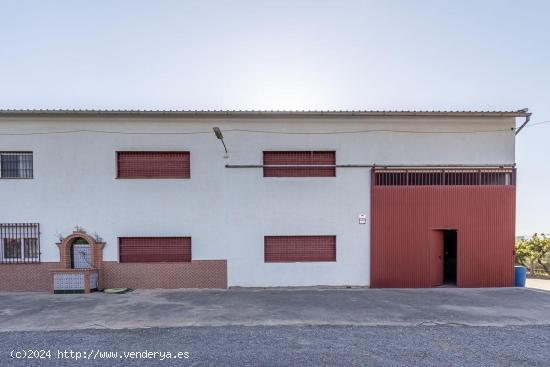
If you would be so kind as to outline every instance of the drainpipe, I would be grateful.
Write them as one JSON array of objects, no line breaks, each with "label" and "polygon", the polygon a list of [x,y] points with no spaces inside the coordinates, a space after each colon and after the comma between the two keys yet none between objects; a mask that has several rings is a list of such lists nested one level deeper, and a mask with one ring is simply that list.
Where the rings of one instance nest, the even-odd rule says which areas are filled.
[{"label": "drainpipe", "polygon": [[530,121],[531,113],[527,113],[525,122],[516,130],[515,135],[518,135],[519,133],[528,123]]}]

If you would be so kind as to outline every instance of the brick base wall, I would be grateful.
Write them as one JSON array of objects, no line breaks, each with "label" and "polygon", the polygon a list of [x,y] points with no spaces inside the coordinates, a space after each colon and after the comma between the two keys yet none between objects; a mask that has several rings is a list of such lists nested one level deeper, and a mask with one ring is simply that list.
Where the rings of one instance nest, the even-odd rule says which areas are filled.
[{"label": "brick base wall", "polygon": [[56,262],[44,262],[37,264],[6,264],[0,265],[0,291],[50,291],[52,285],[51,274],[50,270],[60,268],[60,263]]},{"label": "brick base wall", "polygon": [[[136,289],[142,289],[163,288],[167,289],[180,288],[227,288],[227,260],[198,260],[184,263],[121,263],[108,261],[104,261],[104,279],[106,288],[125,287]],[[0,265],[0,291],[51,291],[51,270],[61,268],[60,263],[54,262],[45,262],[38,264],[20,264]]]},{"label": "brick base wall", "polygon": [[227,260],[195,260],[197,261],[174,263],[123,263],[104,261],[104,271],[105,287],[109,288],[124,287],[136,289],[144,289],[163,288],[167,289],[180,288],[227,288]]}]

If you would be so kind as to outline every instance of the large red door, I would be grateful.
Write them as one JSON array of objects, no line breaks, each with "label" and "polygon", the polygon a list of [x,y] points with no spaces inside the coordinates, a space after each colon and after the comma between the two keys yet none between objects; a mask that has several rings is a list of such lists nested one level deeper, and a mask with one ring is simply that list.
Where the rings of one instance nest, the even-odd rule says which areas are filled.
[{"label": "large red door", "polygon": [[443,261],[444,239],[444,235],[443,231],[437,230],[432,230],[430,234],[430,273],[430,278],[431,286],[439,286],[443,284]]},{"label": "large red door", "polygon": [[[441,273],[431,259],[437,255],[431,251],[431,245],[442,232],[433,229],[452,228],[458,232],[456,281],[457,287],[511,287],[514,283],[515,199],[515,175],[512,169],[471,170],[447,168],[437,169],[373,169],[371,189],[371,287],[378,288],[430,287],[440,282]],[[432,272],[431,263],[435,266]]]}]

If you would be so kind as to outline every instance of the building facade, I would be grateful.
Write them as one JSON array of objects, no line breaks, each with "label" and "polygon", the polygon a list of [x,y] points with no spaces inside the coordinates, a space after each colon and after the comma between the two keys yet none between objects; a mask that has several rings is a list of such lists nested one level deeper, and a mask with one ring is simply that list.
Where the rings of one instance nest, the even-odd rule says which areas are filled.
[{"label": "building facade", "polygon": [[0,203],[0,290],[75,291],[107,287],[153,288],[203,288],[297,286],[429,287],[451,282],[463,287],[513,286],[515,219],[515,118],[528,116],[526,110],[505,112],[302,112],[82,111],[4,111],[0,112]]}]

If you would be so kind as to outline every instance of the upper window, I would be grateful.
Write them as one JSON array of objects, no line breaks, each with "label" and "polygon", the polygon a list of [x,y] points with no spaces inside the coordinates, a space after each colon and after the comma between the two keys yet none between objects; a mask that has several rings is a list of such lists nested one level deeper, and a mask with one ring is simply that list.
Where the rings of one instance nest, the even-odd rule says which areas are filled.
[{"label": "upper window", "polygon": [[457,169],[453,168],[437,169],[383,169],[374,169],[374,186],[464,186],[511,185],[515,185],[515,169]]},{"label": "upper window", "polygon": [[160,179],[170,179],[174,178],[181,179],[186,179],[190,178],[190,152],[170,152],[132,151],[130,152],[117,152],[117,178]]},{"label": "upper window", "polygon": [[264,177],[336,177],[336,170],[335,166],[336,162],[334,151],[263,151],[263,169]]},{"label": "upper window", "polygon": [[191,262],[191,237],[119,237],[119,262],[124,263],[162,262]]},{"label": "upper window", "polygon": [[33,178],[33,152],[0,152],[0,178]]},{"label": "upper window", "polygon": [[6,223],[0,225],[0,264],[5,263],[36,263],[40,261],[39,225],[36,223]]}]

